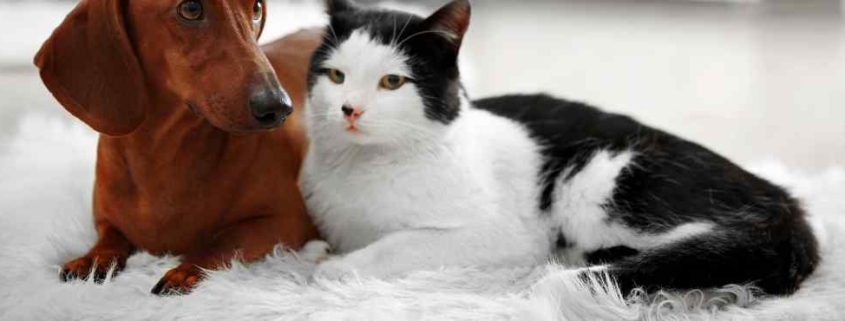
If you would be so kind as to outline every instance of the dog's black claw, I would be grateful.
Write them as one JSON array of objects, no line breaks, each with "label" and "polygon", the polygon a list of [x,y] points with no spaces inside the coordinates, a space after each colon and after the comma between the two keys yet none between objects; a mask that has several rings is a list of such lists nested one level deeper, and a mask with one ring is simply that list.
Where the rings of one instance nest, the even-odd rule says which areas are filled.
[{"label": "dog's black claw", "polygon": [[59,276],[62,282],[68,282],[79,279],[77,275],[71,271],[67,270],[62,270]]},{"label": "dog's black claw", "polygon": [[150,293],[161,296],[176,296],[185,295],[191,293],[199,281],[203,278],[201,269],[195,265],[187,264],[183,264],[178,267],[167,272],[165,275],[152,290]]},{"label": "dog's black claw", "polygon": [[166,280],[162,280],[151,290],[151,294],[158,296],[179,296],[184,294],[181,291],[175,288],[168,286],[167,282]]},{"label": "dog's black claw", "polygon": [[[60,277],[63,282],[82,281],[88,281],[91,276],[91,274],[87,274],[81,275],[73,271],[67,270],[61,272]],[[101,281],[97,283],[104,283]]]},{"label": "dog's black claw", "polygon": [[160,280],[151,291],[151,293],[158,296],[162,296],[163,295],[163,291],[166,283],[165,280]]},{"label": "dog's black claw", "polygon": [[109,271],[95,271],[87,275],[81,276],[75,272],[68,270],[63,270],[59,275],[61,282],[69,282],[79,280],[83,281],[87,281],[93,277],[92,281],[98,284],[103,284],[108,279],[109,275]]},{"label": "dog's black claw", "polygon": [[98,284],[103,284],[108,277],[109,271],[95,271],[93,274],[93,281]]},{"label": "dog's black claw", "polygon": [[88,281],[93,275],[93,282],[99,284],[103,284],[108,278],[108,272],[97,271],[88,275],[80,276],[73,272],[69,271],[64,271],[60,273],[60,278],[62,282],[70,282],[79,280],[82,281]]},{"label": "dog's black claw", "polygon": [[121,258],[117,258],[109,260],[101,260],[97,258],[82,257],[65,264],[59,274],[60,279],[64,282],[68,282],[77,280],[88,281],[90,280],[97,284],[103,284],[107,279],[115,277],[126,266],[126,260]]}]

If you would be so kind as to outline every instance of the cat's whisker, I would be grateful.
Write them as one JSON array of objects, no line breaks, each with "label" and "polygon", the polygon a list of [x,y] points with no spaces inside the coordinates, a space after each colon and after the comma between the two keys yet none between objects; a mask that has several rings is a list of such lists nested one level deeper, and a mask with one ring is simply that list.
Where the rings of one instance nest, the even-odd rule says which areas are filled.
[{"label": "cat's whisker", "polygon": [[[411,134],[412,133],[419,134],[425,134],[425,137],[429,139],[439,136],[439,134],[431,130],[409,123],[396,120],[384,120],[381,125],[388,127],[401,127],[412,130]],[[377,126],[377,124],[369,123]]]},{"label": "cat's whisker", "polygon": [[418,32],[412,35],[405,39],[396,46],[396,47],[400,47],[406,42],[418,36],[424,35],[427,34],[440,34],[447,38],[447,39],[451,39],[455,37],[455,35],[451,33],[445,31],[439,30],[428,30],[424,31]]},{"label": "cat's whisker", "polygon": [[323,113],[310,114],[306,115],[306,119],[310,119],[318,117],[327,117],[333,113],[325,112]]},{"label": "cat's whisker", "polygon": [[412,18],[410,15],[407,19],[405,24],[401,30],[398,35],[399,39],[403,35],[410,22]]},{"label": "cat's whisker", "polygon": [[396,30],[397,26],[396,21],[396,16],[394,16],[393,19],[393,31],[392,36],[390,42],[390,46],[392,46],[394,45],[397,38]]},{"label": "cat's whisker", "polygon": [[335,45],[334,41],[331,36],[327,33],[324,33],[322,37],[327,43],[325,44],[329,47],[334,47]]},{"label": "cat's whisker", "polygon": [[329,31],[330,30],[333,37],[333,41],[332,41],[334,48],[337,48],[339,45],[339,39],[335,30],[331,24],[329,24],[328,27]]},{"label": "cat's whisker", "polygon": [[437,138],[437,134],[429,130],[408,124],[404,124],[400,122],[395,121],[391,123],[385,122],[379,124],[373,123],[368,123],[367,126],[371,128],[383,128],[393,132],[397,126],[411,130],[400,135],[394,136],[396,146],[403,146],[405,154],[412,155],[424,155],[433,159],[437,159],[445,154],[453,154],[452,150],[445,147],[448,146]]},{"label": "cat's whisker", "polygon": [[322,54],[330,54],[335,51],[337,50],[331,46],[327,46],[325,49],[321,49],[315,50],[314,54],[315,53]]},{"label": "cat's whisker", "polygon": [[388,119],[383,121],[390,123],[393,123],[404,126],[410,128],[426,132],[427,133],[436,134],[436,133],[430,130],[420,126],[407,122],[399,120],[393,119]]}]

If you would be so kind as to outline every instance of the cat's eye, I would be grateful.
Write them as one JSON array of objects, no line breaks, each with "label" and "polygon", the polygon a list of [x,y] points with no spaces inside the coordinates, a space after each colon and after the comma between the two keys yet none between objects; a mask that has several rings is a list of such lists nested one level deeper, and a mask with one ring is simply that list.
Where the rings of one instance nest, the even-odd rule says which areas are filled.
[{"label": "cat's eye", "polygon": [[345,81],[345,74],[342,72],[336,69],[328,69],[324,71],[328,77],[333,83],[338,84],[343,84]]},{"label": "cat's eye", "polygon": [[406,77],[398,75],[385,75],[381,80],[379,86],[384,89],[391,90],[396,90],[402,87],[406,82]]},{"label": "cat's eye", "polygon": [[203,8],[201,2],[197,0],[188,0],[181,2],[177,8],[177,13],[184,19],[190,21],[195,21],[203,19]]},{"label": "cat's eye", "polygon": [[263,19],[264,11],[264,6],[262,0],[256,0],[254,4],[252,11],[252,16],[253,22],[259,22]]}]

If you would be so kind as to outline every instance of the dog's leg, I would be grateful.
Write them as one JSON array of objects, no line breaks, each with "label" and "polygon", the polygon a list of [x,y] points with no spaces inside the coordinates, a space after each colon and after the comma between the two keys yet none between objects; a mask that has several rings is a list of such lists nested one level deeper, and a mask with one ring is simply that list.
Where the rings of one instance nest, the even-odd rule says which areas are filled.
[{"label": "dog's leg", "polygon": [[125,267],[127,259],[134,249],[130,242],[126,239],[120,231],[110,223],[105,221],[101,221],[96,224],[99,238],[94,247],[84,256],[64,264],[62,270],[60,277],[65,282],[76,279],[82,279],[86,280],[93,275],[93,280],[97,283],[103,283],[108,277],[109,272],[113,266],[115,275]]},{"label": "dog's leg", "polygon": [[254,261],[261,258],[270,252],[274,247],[280,243],[295,249],[301,248],[307,241],[317,237],[317,233],[305,216],[291,215],[281,215],[253,219],[233,225],[218,233],[199,251],[183,256],[182,264],[168,272],[152,290],[151,293],[158,295],[185,294],[190,292],[204,276],[202,270],[215,270],[225,266],[235,259],[247,262]]}]

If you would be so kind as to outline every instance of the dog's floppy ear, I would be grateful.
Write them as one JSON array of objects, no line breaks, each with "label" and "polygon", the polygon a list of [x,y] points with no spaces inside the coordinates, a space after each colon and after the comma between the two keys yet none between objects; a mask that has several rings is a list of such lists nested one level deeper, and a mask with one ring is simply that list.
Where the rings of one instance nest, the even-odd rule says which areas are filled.
[{"label": "dog's floppy ear", "polygon": [[71,113],[99,132],[111,136],[127,135],[139,127],[146,118],[148,95],[142,68],[127,34],[125,14],[126,0],[82,0],[42,46],[34,61],[46,86],[60,103]]}]

